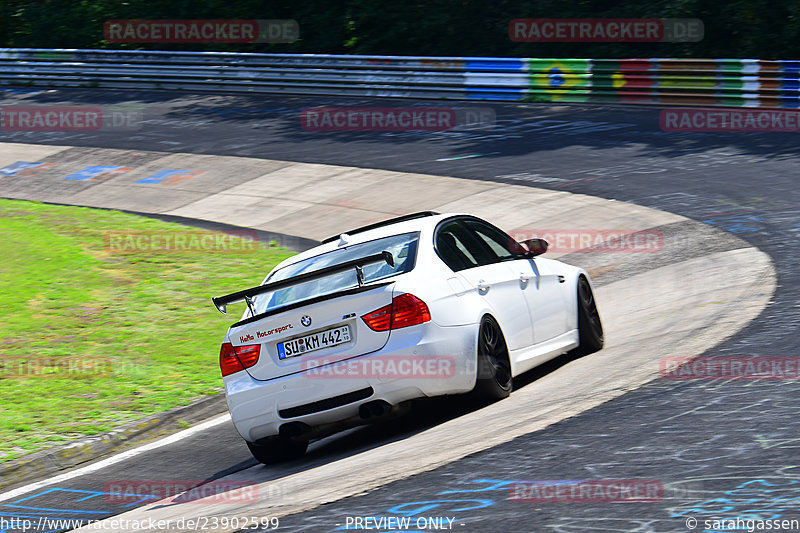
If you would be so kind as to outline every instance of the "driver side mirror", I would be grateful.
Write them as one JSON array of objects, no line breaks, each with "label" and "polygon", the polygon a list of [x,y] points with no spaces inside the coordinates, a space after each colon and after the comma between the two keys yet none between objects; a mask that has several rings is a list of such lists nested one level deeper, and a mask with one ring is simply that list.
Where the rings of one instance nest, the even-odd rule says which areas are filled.
[{"label": "driver side mirror", "polygon": [[534,257],[545,253],[549,245],[547,241],[543,239],[539,238],[534,238],[519,243],[529,250],[524,254],[528,257]]}]

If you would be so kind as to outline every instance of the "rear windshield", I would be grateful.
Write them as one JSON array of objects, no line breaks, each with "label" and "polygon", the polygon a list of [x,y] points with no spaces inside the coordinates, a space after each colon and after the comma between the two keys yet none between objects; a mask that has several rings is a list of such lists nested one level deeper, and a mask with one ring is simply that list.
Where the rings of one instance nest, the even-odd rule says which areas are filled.
[{"label": "rear windshield", "polygon": [[[342,248],[309,258],[274,271],[265,282],[269,283],[284,280],[301,274],[310,273],[356,259],[386,251],[392,254],[395,264],[393,268],[384,262],[368,265],[363,268],[365,284],[411,271],[414,267],[419,236],[419,231],[379,239]],[[296,285],[261,294],[254,299],[257,314],[297,302],[359,286],[354,268],[352,270],[301,283]]]}]

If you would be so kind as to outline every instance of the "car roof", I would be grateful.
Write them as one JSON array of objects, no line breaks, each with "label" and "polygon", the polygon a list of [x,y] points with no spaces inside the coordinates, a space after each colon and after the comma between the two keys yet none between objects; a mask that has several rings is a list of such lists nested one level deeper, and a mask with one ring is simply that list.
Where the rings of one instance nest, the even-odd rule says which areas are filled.
[{"label": "car roof", "polygon": [[357,228],[340,233],[323,240],[322,244],[339,240],[342,233],[344,233],[350,236],[360,233],[406,221],[431,216],[439,215],[439,213],[431,211],[422,211],[378,222]]},{"label": "car roof", "polygon": [[328,238],[320,245],[288,258],[276,266],[274,270],[280,269],[300,261],[326,253],[340,248],[339,241],[342,234],[347,234],[346,245],[350,246],[390,236],[417,231],[432,230],[442,220],[458,216],[472,216],[464,213],[445,213],[421,212],[392,219],[356,229],[352,235],[347,232],[340,234],[333,238]]}]

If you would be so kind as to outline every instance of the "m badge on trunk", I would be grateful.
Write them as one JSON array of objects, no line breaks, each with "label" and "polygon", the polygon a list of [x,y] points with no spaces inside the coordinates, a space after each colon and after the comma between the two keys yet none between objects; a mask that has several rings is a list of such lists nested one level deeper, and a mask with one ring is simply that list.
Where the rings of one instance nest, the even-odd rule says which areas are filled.
[{"label": "m badge on trunk", "polygon": [[311,317],[307,315],[304,315],[301,319],[300,321],[302,325],[307,327],[311,325],[312,321]]}]

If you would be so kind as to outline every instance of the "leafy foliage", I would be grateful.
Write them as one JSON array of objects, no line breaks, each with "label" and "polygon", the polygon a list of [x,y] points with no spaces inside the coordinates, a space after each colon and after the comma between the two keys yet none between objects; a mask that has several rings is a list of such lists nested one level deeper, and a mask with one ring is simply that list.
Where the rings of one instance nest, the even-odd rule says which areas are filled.
[{"label": "leafy foliage", "polygon": [[[795,0],[736,0],[728,3],[711,0],[585,0],[574,2],[559,0],[385,0],[307,0],[303,2],[287,2],[283,0],[208,0],[201,2],[188,0],[0,0],[0,46],[55,48],[115,48],[244,51],[287,53],[335,53],[525,57],[737,57],[771,59],[788,59],[800,57],[800,4]],[[112,45],[103,40],[103,22],[108,19],[294,19],[300,24],[301,40],[288,44],[166,44]],[[509,21],[516,18],[595,18],[699,18],[705,23],[705,38],[699,43],[518,43],[509,40],[507,30]]]}]

